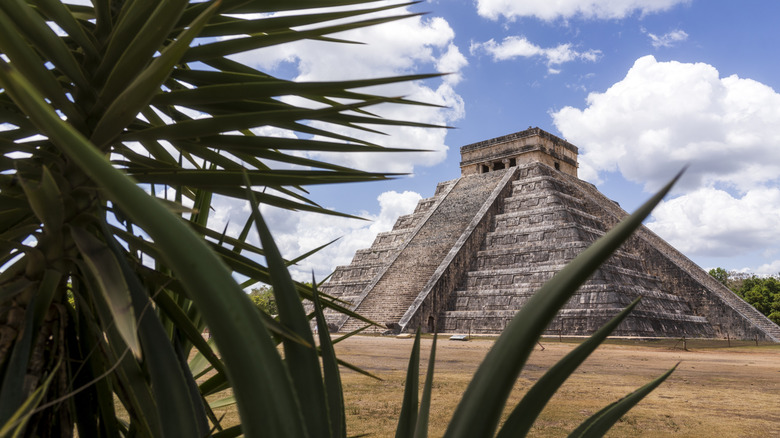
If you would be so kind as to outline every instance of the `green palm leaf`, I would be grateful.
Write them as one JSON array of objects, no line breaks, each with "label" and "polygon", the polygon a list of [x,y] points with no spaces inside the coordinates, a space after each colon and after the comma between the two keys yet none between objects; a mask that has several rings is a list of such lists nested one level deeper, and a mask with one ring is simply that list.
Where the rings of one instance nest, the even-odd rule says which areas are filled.
[{"label": "green palm leaf", "polygon": [[[248,435],[302,436],[338,417],[321,409],[326,395],[317,396],[306,416],[297,411],[310,385],[322,380],[306,314],[300,308],[300,297],[314,298],[313,288],[278,278],[278,273],[313,252],[266,267],[268,238],[261,249],[246,242],[251,220],[238,236],[210,228],[209,212],[220,195],[282,208],[351,217],[322,207],[308,197],[307,185],[380,180],[392,175],[359,171],[302,155],[299,151],[360,152],[389,150],[349,134],[336,133],[311,125],[311,120],[354,128],[356,132],[379,132],[370,125],[427,126],[413,121],[386,121],[371,114],[370,107],[379,103],[425,105],[402,98],[372,95],[355,89],[432,78],[434,74],[337,82],[298,83],[280,79],[224,57],[242,50],[307,39],[337,42],[330,34],[400,19],[414,14],[387,12],[410,4],[375,5],[363,0],[211,1],[94,0],[91,5],[73,5],[54,0],[10,0],[0,3],[0,121],[11,128],[0,132],[0,309],[25,308],[31,324],[56,311],[67,343],[34,353],[82,366],[78,370],[63,366],[64,380],[79,386],[70,400],[61,385],[51,385],[44,400],[68,400],[46,409],[74,409],[74,401],[89,408],[69,416],[82,436],[136,433],[146,436],[202,435],[218,423],[203,400],[204,395],[233,386],[243,423],[239,430]],[[14,414],[25,399],[19,377],[36,342],[17,342],[1,369],[0,422]],[[287,305],[281,322],[254,309],[232,274],[247,276],[246,282],[283,282]],[[249,129],[266,124],[289,130],[300,138],[272,138],[255,135]],[[282,103],[278,97],[296,95],[320,104],[317,109]],[[280,340],[290,356],[306,358],[306,366],[283,362],[275,347]],[[216,375],[197,386],[192,371],[216,370]],[[72,429],[72,424],[39,422],[32,419],[27,426]],[[129,422],[115,418],[114,396],[129,413]],[[328,296],[321,305],[359,317]],[[201,359],[195,368],[183,364],[193,347]],[[294,12],[285,16],[239,16],[285,10]],[[215,338],[216,349],[201,337],[207,326]],[[333,364],[339,360],[331,357],[327,379],[333,382]],[[54,362],[35,376],[41,383]],[[241,187],[246,174],[253,190]],[[359,5],[344,11],[333,6]]]}]

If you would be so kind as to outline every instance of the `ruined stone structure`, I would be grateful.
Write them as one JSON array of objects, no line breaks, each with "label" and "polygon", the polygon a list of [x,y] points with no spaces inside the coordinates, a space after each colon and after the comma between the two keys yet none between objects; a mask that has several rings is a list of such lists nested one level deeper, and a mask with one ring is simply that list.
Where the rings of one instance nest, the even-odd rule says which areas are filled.
[{"label": "ruined stone structure", "polygon": [[[339,266],[321,290],[350,304],[358,313],[398,331],[407,331],[420,327],[425,331],[498,333],[541,285],[627,214],[616,203],[603,196],[594,186],[577,178],[577,147],[536,127],[524,131],[462,147],[461,178],[440,183],[433,197],[421,200],[412,214],[398,218],[392,231],[379,234],[370,248],[357,252],[349,266]],[[548,334],[589,335],[641,294],[642,302],[613,334],[620,336],[657,337],[727,337],[780,342],[780,328],[652,232],[643,227],[578,290],[547,329]],[[363,322],[334,313],[328,313],[329,322],[343,332],[360,328]]]}]

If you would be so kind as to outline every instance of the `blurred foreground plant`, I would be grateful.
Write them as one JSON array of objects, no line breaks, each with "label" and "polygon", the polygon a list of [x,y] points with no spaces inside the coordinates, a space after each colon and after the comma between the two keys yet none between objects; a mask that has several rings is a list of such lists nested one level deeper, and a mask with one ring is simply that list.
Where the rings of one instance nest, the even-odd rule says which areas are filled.
[{"label": "blurred foreground plant", "polygon": [[[209,212],[216,195],[248,200],[251,194],[265,205],[331,214],[306,197],[305,185],[382,180],[388,175],[360,171],[302,157],[304,151],[375,152],[387,149],[325,128],[315,128],[311,121],[367,131],[366,125],[427,126],[419,123],[377,118],[364,109],[377,104],[417,104],[402,98],[389,98],[351,90],[431,77],[427,75],[349,81],[298,83],[279,79],[229,59],[233,53],[306,39],[345,42],[325,36],[406,17],[391,10],[405,4],[360,5],[366,0],[222,1],[176,0],[95,0],[87,7],[53,0],[5,0],[0,3],[0,343],[0,426],[27,436],[62,436],[77,429],[80,436],[207,436],[218,423],[204,397],[232,386],[247,436],[317,435],[328,420],[311,412],[324,390],[302,386],[275,350],[279,338],[293,339],[310,350],[313,343],[253,306],[243,290],[256,282],[271,283],[270,271],[261,263],[265,251],[246,242],[252,219],[234,236],[208,227]],[[295,139],[258,136],[251,129],[264,125],[296,133]],[[298,284],[288,293],[311,298],[311,288]],[[221,356],[200,336],[206,325]],[[293,105],[281,96],[298,96],[310,106]],[[127,422],[115,411],[115,397],[129,417]],[[199,384],[195,381],[211,370],[215,373]],[[199,355],[188,364],[193,347]],[[333,7],[356,4],[349,11]],[[240,285],[233,277],[251,279]],[[243,189],[244,177],[253,190]]]},{"label": "blurred foreground plant", "polygon": [[[341,42],[325,35],[402,18],[397,15],[358,20],[359,16],[404,5],[337,10],[333,6],[367,3],[363,0],[204,0],[93,0],[92,6],[68,5],[55,0],[4,0],[0,5],[0,353],[0,436],[15,436],[95,436],[190,437],[239,435],[281,437],[346,436],[338,363],[322,317],[322,304],[344,311],[334,301],[320,300],[314,289],[292,281],[282,259],[259,213],[259,204],[332,214],[306,198],[305,185],[379,180],[388,177],[300,157],[299,151],[365,152],[386,150],[361,140],[314,127],[307,120],[364,130],[366,124],[424,126],[418,123],[376,118],[364,109],[380,103],[417,104],[401,98],[387,98],[351,90],[430,76],[300,84],[279,79],[228,59],[229,54],[304,39]],[[492,436],[510,388],[540,332],[577,286],[641,223],[661,194],[547,284],[509,326],[476,375],[453,419],[448,436]],[[236,236],[209,228],[208,215],[215,194],[250,201],[254,213]],[[425,435],[430,387],[428,382],[419,412],[410,391],[398,433]],[[258,281],[271,285],[279,314],[277,320],[256,309],[242,289]],[[211,408],[237,402],[242,424],[223,431]],[[599,414],[586,426],[592,430],[604,428],[630,403],[623,401]],[[314,299],[320,346],[318,350],[300,297]],[[250,129],[267,125],[298,133],[294,139],[262,137]],[[234,398],[207,403],[206,397],[232,387]],[[253,224],[260,234],[262,250],[245,241]],[[319,107],[294,106],[280,96],[299,96]],[[214,338],[216,349],[200,335],[207,326]],[[265,164],[272,161],[294,170],[279,170]],[[251,280],[239,285],[234,273]],[[289,15],[268,15],[281,10],[294,11]],[[545,393],[560,379],[551,377]],[[115,408],[117,399],[128,420]],[[281,341],[285,359],[276,348]]]}]

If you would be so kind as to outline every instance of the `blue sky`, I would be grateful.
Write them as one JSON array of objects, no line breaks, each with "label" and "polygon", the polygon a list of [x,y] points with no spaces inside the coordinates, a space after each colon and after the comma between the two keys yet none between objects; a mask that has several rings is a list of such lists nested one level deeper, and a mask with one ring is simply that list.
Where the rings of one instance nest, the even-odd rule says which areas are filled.
[{"label": "blue sky", "polygon": [[[459,146],[537,126],[569,140],[580,148],[580,175],[630,212],[684,165],[691,165],[674,194],[660,206],[646,224],[704,268],[717,267],[767,274],[780,272],[780,122],[779,30],[780,2],[765,0],[730,1],[708,0],[452,0],[425,2],[402,9],[429,14],[341,35],[367,44],[358,47],[311,41],[237,55],[238,59],[270,73],[297,80],[371,77],[436,71],[453,73],[447,77],[378,90],[389,95],[401,94],[449,106],[445,109],[383,107],[377,110],[385,116],[456,126],[451,130],[391,129],[389,138],[369,138],[389,146],[432,149],[431,153],[335,156],[318,156],[366,169],[410,173],[391,182],[316,188],[311,196],[325,206],[371,219],[367,222],[265,210],[285,255],[293,256],[341,236],[341,240],[294,271],[303,280],[313,269],[320,279],[339,264],[348,264],[356,249],[369,247],[376,233],[390,229],[397,216],[411,211],[419,198],[432,196],[437,182],[459,177]],[[242,211],[242,207],[227,203],[214,215],[217,224]],[[264,132],[274,135],[293,135],[265,127]]]}]

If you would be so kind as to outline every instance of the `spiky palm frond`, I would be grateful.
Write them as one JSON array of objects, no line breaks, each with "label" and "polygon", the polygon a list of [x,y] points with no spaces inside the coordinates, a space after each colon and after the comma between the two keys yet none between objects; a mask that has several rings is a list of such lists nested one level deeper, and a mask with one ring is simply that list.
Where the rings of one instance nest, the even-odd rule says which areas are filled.
[{"label": "spiky palm frond", "polygon": [[[408,17],[391,10],[405,4],[375,6],[363,0],[306,0],[288,1],[94,0],[91,6],[71,5],[55,0],[6,0],[0,6],[0,264],[0,424],[6,424],[35,392],[42,407],[27,424],[26,435],[50,436],[76,427],[81,436],[115,436],[119,432],[149,436],[204,436],[217,424],[204,397],[233,384],[246,435],[300,436],[316,434],[329,418],[322,411],[325,392],[314,387],[302,398],[300,376],[283,363],[270,332],[284,340],[288,354],[308,355],[294,345],[314,344],[296,328],[256,312],[232,275],[237,273],[258,281],[271,281],[274,273],[261,263],[265,251],[246,242],[246,232],[232,236],[209,228],[208,219],[214,196],[225,196],[284,208],[334,214],[307,198],[306,185],[382,180],[388,176],[301,157],[300,151],[379,152],[386,148],[314,125],[366,129],[369,125],[429,126],[412,121],[383,120],[365,110],[380,103],[417,104],[404,99],[354,91],[366,87],[427,78],[431,75],[310,83],[286,81],[229,59],[230,54],[307,39],[339,41],[327,35]],[[203,359],[198,372],[211,369],[215,374],[198,386],[186,361],[193,347]],[[255,134],[258,127],[273,127],[296,134],[294,138],[274,138]],[[213,334],[219,354],[200,335],[207,325]],[[312,290],[299,284],[286,293],[311,297]],[[117,396],[130,421],[120,420],[113,404]],[[44,395],[34,391],[55,374]],[[285,96],[296,96],[310,106],[292,104]],[[297,406],[317,408],[301,416]]]}]

